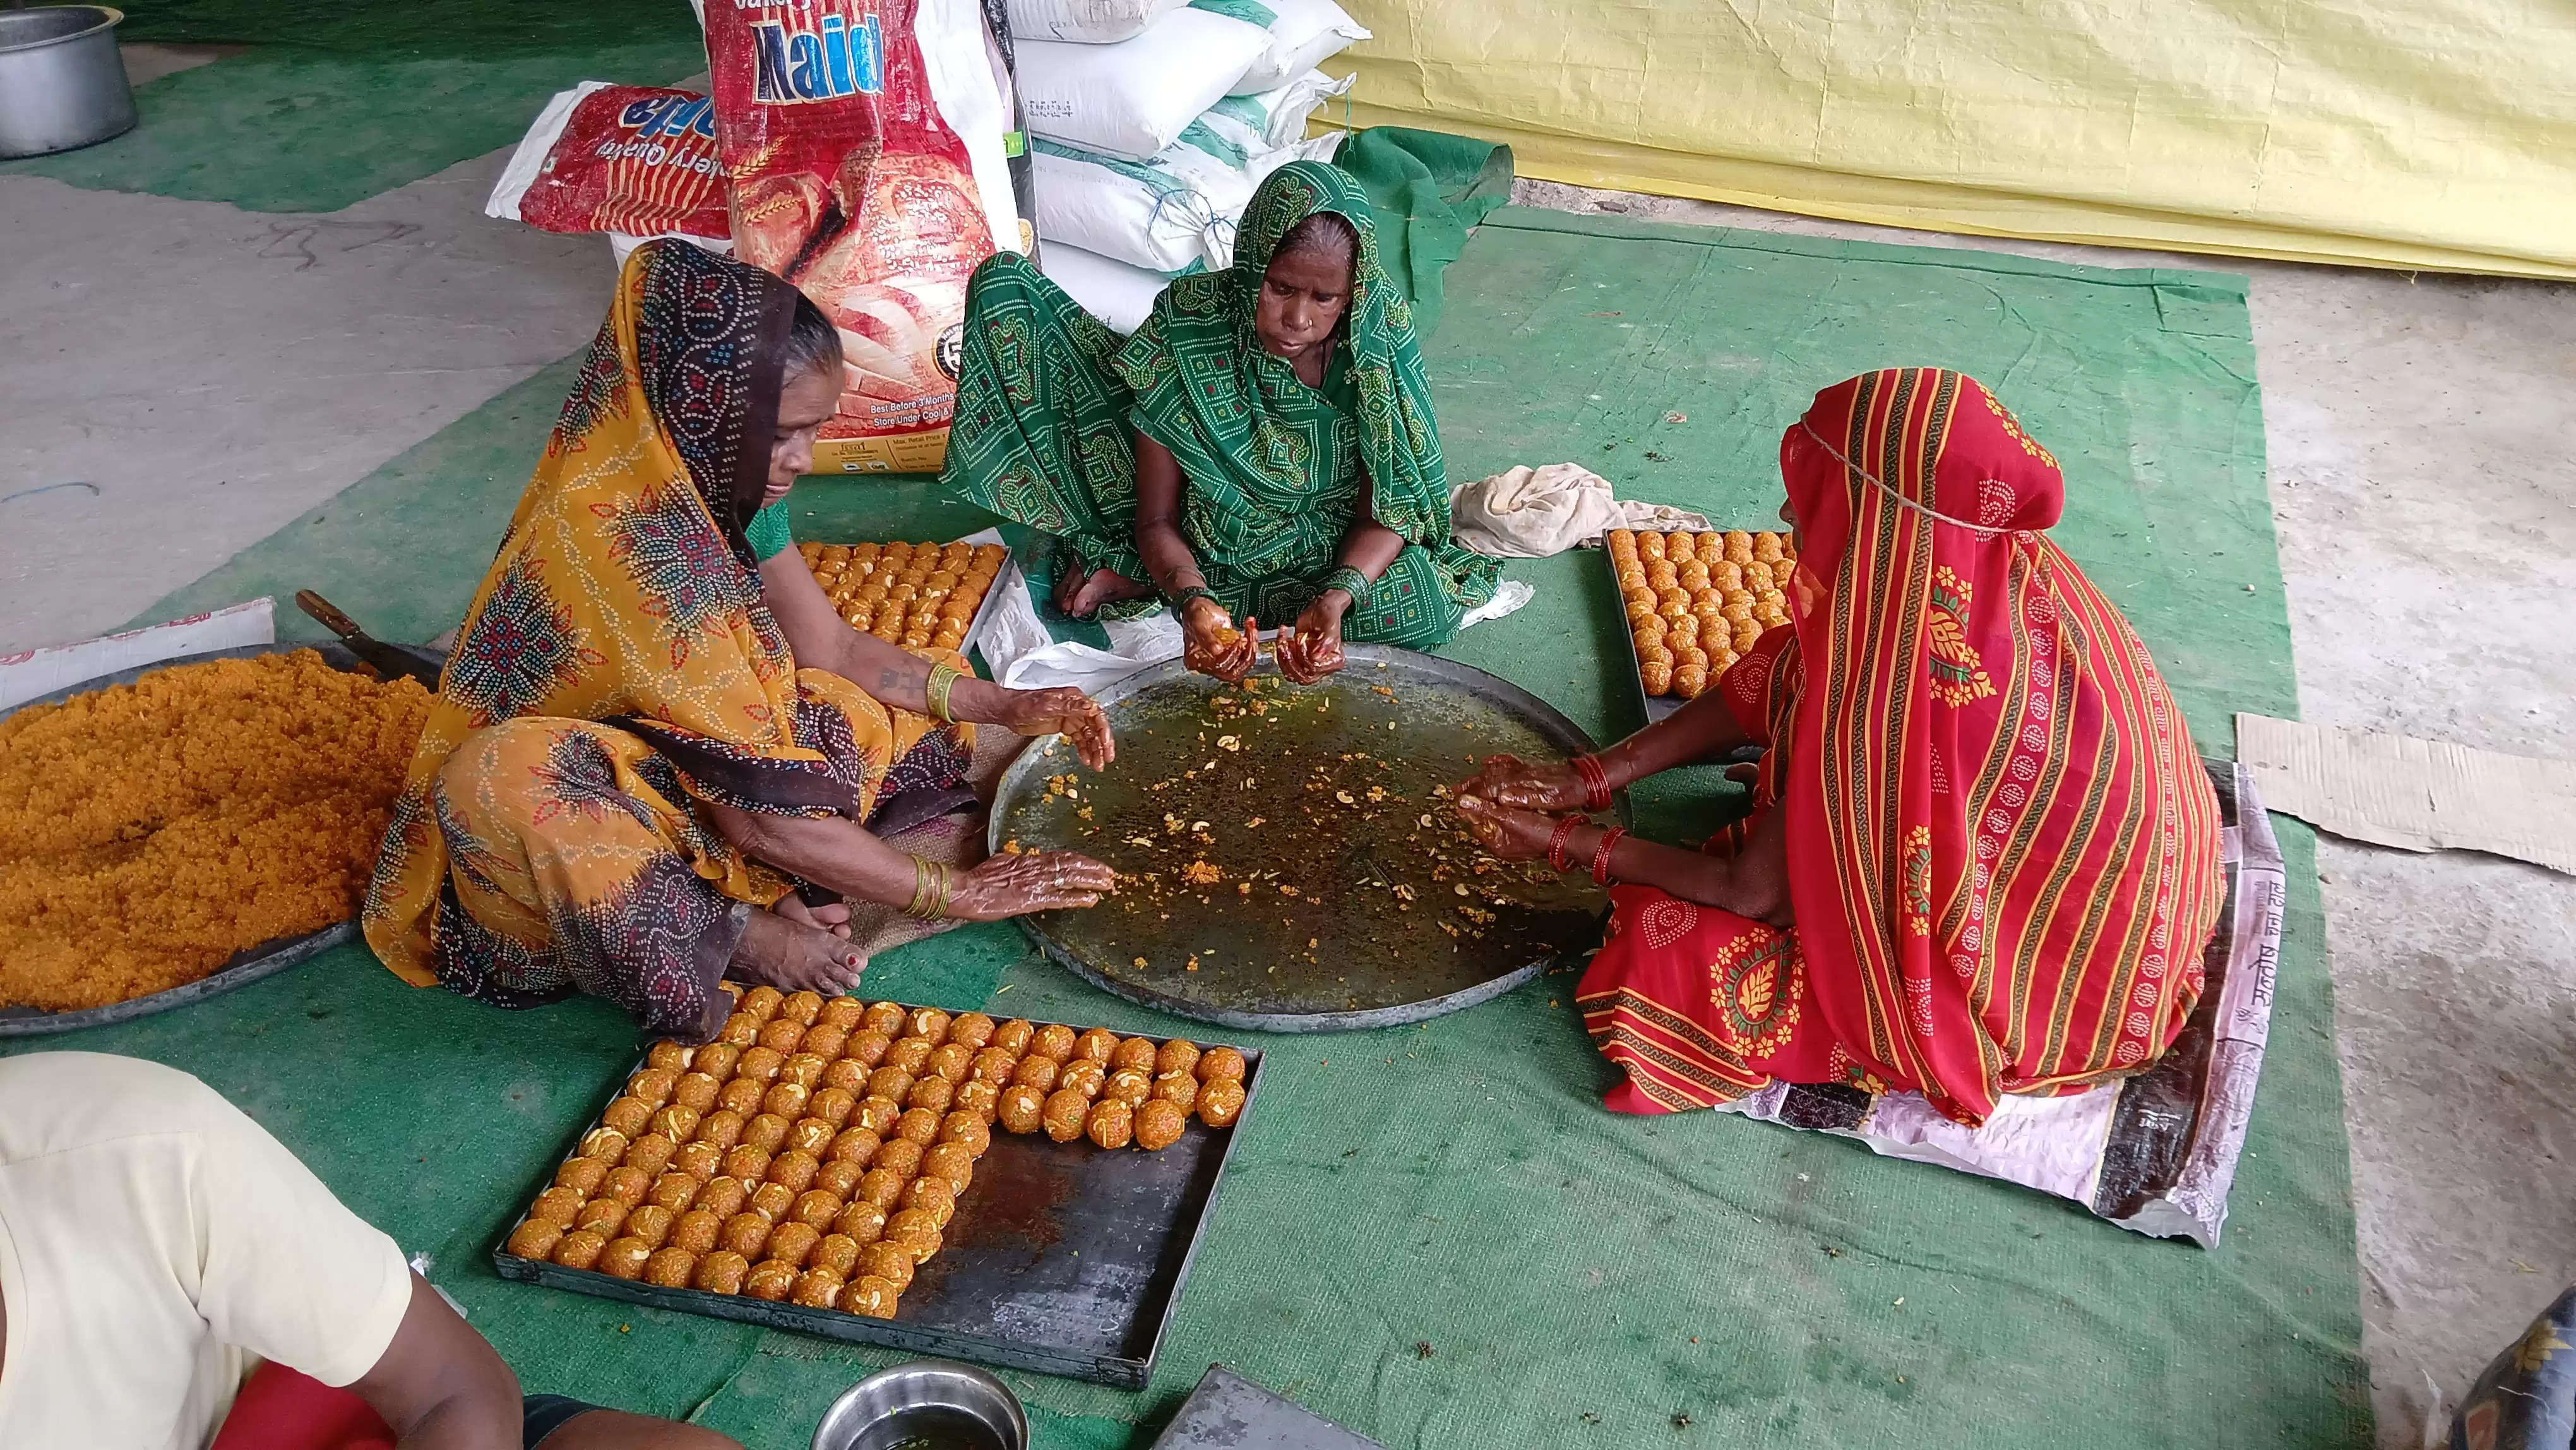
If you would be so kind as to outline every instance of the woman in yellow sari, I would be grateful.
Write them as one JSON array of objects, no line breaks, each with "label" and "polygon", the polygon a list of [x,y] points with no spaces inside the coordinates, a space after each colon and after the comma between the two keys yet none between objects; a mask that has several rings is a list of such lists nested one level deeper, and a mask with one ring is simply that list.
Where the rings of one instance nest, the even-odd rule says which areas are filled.
[{"label": "woman in yellow sari", "polygon": [[1113,883],[1107,867],[1071,852],[996,858],[963,873],[895,851],[865,829],[894,793],[956,786],[980,721],[1030,736],[1064,732],[1095,768],[1113,752],[1105,716],[1078,690],[1012,691],[972,678],[955,656],[913,655],[846,626],[792,547],[760,559],[745,529],[810,467],[813,438],[842,389],[839,339],[820,311],[782,280],[679,242],[639,247],[458,638],[382,850],[362,917],[368,943],[404,979],[519,1008],[586,991],[619,1003],[650,1033],[705,1040],[726,1015],[725,976],[792,989],[848,990],[865,964],[848,941],[844,898],[901,906],[919,916],[983,920],[1094,903]]}]

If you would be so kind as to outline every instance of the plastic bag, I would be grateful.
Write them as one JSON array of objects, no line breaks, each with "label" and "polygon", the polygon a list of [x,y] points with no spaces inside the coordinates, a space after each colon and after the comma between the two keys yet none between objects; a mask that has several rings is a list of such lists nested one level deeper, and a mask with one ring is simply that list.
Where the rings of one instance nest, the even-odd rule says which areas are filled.
[{"label": "plastic bag", "polygon": [[487,201],[486,214],[560,233],[605,232],[627,236],[627,247],[650,237],[679,236],[703,243],[730,237],[723,171],[717,152],[713,107],[707,96],[691,91],[587,81],[552,98],[517,148]]},{"label": "plastic bag", "polygon": [[1274,13],[1268,27],[1271,43],[1235,87],[1235,93],[1256,93],[1270,90],[1314,68],[1358,41],[1371,39],[1371,32],[1357,24],[1334,0],[1260,0]]},{"label": "plastic bag", "polygon": [[[796,283],[830,315],[842,334],[848,370],[838,415],[823,426],[816,445],[817,468],[826,471],[934,471],[941,465],[951,416],[967,276],[987,255],[1020,239],[1002,148],[1004,95],[995,71],[998,55],[975,0],[883,0],[872,8],[852,0],[758,0],[714,5],[705,12],[720,155],[732,180],[730,229],[738,256]],[[979,168],[965,137],[971,134],[991,156]]]},{"label": "plastic bag", "polygon": [[1175,11],[1138,36],[1110,45],[1031,40],[1017,42],[1019,80],[1028,128],[1040,136],[1103,155],[1142,162],[1169,147],[1200,114],[1225,97],[1270,42],[1262,25],[1193,5]]}]

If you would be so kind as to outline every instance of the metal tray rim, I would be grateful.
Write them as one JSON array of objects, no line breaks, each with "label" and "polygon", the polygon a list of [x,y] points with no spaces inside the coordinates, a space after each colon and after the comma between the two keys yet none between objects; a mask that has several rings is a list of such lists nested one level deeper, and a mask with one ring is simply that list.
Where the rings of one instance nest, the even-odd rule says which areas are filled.
[{"label": "metal tray rim", "polygon": [[[1091,984],[1124,999],[1163,1012],[1231,1029],[1285,1034],[1354,1031],[1409,1024],[1475,1007],[1528,983],[1559,958],[1545,955],[1503,974],[1445,996],[1383,1007],[1316,1013],[1264,1013],[1206,1006],[1117,979],[1088,964],[1044,929],[1042,915],[1018,918],[1019,925],[1045,955]],[[1497,694],[1571,755],[1598,748],[1587,732],[1551,704],[1507,679],[1444,657],[1383,645],[1349,644],[1345,655],[1352,665],[1399,662],[1445,683],[1469,685]],[[1036,741],[1011,763],[998,783],[988,821],[986,852],[998,852],[1005,838],[1004,806],[1043,766],[1046,750]],[[1093,697],[1105,710],[1151,688],[1192,673],[1180,658],[1146,666],[1112,683]],[[1627,793],[1615,794],[1613,812],[1623,824],[1633,823]],[[1275,656],[1265,656],[1256,674],[1278,676]]]},{"label": "metal tray rim", "polygon": [[[357,937],[355,922],[345,920],[302,935],[275,939],[244,950],[200,980],[100,1007],[53,1012],[23,1007],[0,1008],[0,1038],[49,1035],[120,1023],[169,1011],[255,983]],[[265,645],[239,646],[171,658],[93,677],[0,711],[2,721],[29,707],[58,703],[76,695],[132,682],[162,669],[227,659],[245,659],[311,648],[336,668],[355,673],[365,663],[339,642],[275,642]]]},{"label": "metal tray rim", "polygon": [[[1628,629],[1622,614],[1623,658],[1628,666],[1625,677],[1642,722],[1649,725],[1659,722],[1679,709],[1684,702],[1677,697],[1649,695],[1645,690],[1634,632]],[[1614,601],[1621,598],[1617,578],[1617,566],[1607,548],[1596,551],[1609,581]]]},{"label": "metal tray rim", "polygon": [[1222,1190],[1240,1132],[1255,1108],[1266,1054],[1260,1048],[1229,1043],[1199,1043],[1200,1047],[1232,1046],[1246,1058],[1245,1101],[1225,1138],[1207,1193],[1141,1359],[1115,1355],[1089,1355],[941,1330],[929,1330],[848,1313],[687,1288],[669,1288],[620,1279],[594,1270],[576,1270],[508,1252],[507,1241],[528,1216],[526,1207],[575,1153],[583,1137],[649,1058],[649,1046],[614,1078],[583,1119],[566,1146],[533,1187],[521,1194],[521,1205],[493,1242],[492,1261],[501,1278],[666,1310],[802,1332],[842,1342],[864,1344],[1082,1380],[1130,1390],[1143,1388],[1149,1380]]}]

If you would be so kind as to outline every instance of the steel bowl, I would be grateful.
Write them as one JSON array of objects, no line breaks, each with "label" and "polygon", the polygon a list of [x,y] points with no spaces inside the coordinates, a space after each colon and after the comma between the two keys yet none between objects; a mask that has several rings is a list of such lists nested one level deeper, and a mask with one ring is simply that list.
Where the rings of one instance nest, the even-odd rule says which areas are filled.
[{"label": "steel bowl", "polygon": [[114,33],[124,13],[106,6],[64,5],[0,10],[0,156],[23,157],[75,149],[118,136],[137,124],[133,95]]},{"label": "steel bowl", "polygon": [[1024,1409],[1011,1391],[994,1374],[952,1361],[927,1360],[898,1365],[865,1378],[843,1393],[823,1416],[812,1439],[812,1450],[897,1450],[917,1442],[937,1450],[1026,1450],[1029,1431]]}]

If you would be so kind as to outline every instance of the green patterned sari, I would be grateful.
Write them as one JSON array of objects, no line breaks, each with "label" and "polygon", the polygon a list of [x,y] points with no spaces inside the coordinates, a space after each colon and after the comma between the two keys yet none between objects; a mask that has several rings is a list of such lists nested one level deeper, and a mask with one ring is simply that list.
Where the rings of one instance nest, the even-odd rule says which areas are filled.
[{"label": "green patterned sari", "polygon": [[[1236,617],[1287,625],[1318,595],[1360,508],[1405,539],[1406,547],[1345,618],[1345,638],[1425,648],[1447,640],[1463,613],[1492,595],[1499,564],[1452,541],[1444,466],[1409,307],[1378,266],[1372,211],[1356,182],[1331,164],[1296,161],[1265,180],[1240,221],[1233,267],[1172,282],[1136,334],[1123,342],[1019,256],[1000,253],[980,267],[969,285],[961,375],[946,478],[977,504],[1068,541],[1086,567],[1107,567],[1136,580],[1148,578],[1134,541],[1137,500],[1131,428],[1172,451],[1185,478],[1182,529],[1217,600]],[[1358,234],[1351,301],[1321,389],[1305,385],[1288,362],[1260,349],[1253,322],[1261,280],[1284,232],[1324,210],[1348,219]]]}]

